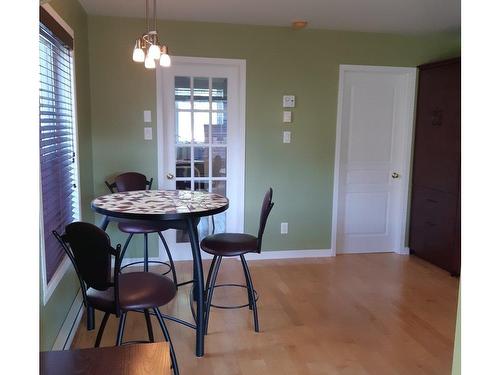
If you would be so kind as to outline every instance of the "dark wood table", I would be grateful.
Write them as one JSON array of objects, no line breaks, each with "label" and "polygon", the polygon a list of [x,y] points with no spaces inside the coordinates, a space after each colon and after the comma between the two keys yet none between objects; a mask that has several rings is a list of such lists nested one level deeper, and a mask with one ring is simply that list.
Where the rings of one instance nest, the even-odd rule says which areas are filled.
[{"label": "dark wood table", "polygon": [[[117,221],[127,221],[134,220],[140,222],[163,221],[169,221],[173,227],[186,229],[189,235],[193,258],[193,293],[196,304],[195,328],[196,332],[196,355],[200,357],[204,355],[204,319],[205,313],[204,292],[204,280],[202,264],[197,227],[197,223],[200,217],[214,215],[227,210],[229,206],[229,200],[225,197],[217,194],[200,191],[172,190],[142,190],[104,195],[93,200],[90,206],[98,213],[105,215],[100,227],[105,230],[110,220]],[[87,327],[93,330],[93,311],[88,311],[87,318]]]},{"label": "dark wood table", "polygon": [[133,344],[115,347],[109,347],[62,351],[40,352],[40,375],[103,375],[154,375],[159,374],[166,375],[171,373],[170,364],[169,344],[165,342],[157,342],[159,343],[137,344]]}]

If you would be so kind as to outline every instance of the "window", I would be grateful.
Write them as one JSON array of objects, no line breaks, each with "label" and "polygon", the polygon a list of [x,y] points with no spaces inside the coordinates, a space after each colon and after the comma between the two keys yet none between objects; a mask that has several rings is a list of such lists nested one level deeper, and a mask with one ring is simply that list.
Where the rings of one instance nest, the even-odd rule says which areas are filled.
[{"label": "window", "polygon": [[73,39],[55,19],[40,7],[39,51],[40,76],[39,101],[40,163],[41,199],[42,224],[44,247],[44,282],[49,285],[65,257],[64,251],[57,242],[52,234],[53,229],[63,233],[66,225],[79,217],[79,195],[77,189],[77,168],[75,146],[75,127],[73,101],[73,74],[72,55]]}]

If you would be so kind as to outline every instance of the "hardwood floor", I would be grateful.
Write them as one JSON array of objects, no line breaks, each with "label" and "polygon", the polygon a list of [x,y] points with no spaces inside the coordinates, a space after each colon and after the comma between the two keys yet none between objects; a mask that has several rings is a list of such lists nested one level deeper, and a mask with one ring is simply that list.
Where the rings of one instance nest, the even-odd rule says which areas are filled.
[{"label": "hardwood floor", "polygon": [[[261,333],[254,333],[251,311],[246,308],[237,310],[211,309],[209,330],[205,343],[205,357],[197,358],[194,354],[194,330],[167,321],[179,362],[181,374],[253,375],[258,374],[314,375],[329,374],[450,374],[451,370],[458,290],[458,279],[450,277],[448,273],[418,258],[387,253],[379,254],[340,255],[334,258],[253,261],[249,263],[255,287],[260,296],[258,303]],[[130,312],[125,330],[125,340],[146,339],[147,333],[143,315]],[[218,282],[244,282],[240,261],[231,259],[223,261]],[[218,288],[214,295],[214,304],[245,303],[246,290],[237,288]],[[188,296],[189,287],[184,286],[173,303],[163,309],[170,314],[190,320]],[[83,318],[73,342],[73,348],[92,347],[97,331],[87,332]],[[110,317],[101,346],[113,346],[117,329],[117,318]],[[176,266],[181,280],[189,279],[191,272],[191,262],[177,262]],[[157,340],[162,337],[158,324],[153,323]],[[97,314],[96,325],[100,323],[101,315]]]}]

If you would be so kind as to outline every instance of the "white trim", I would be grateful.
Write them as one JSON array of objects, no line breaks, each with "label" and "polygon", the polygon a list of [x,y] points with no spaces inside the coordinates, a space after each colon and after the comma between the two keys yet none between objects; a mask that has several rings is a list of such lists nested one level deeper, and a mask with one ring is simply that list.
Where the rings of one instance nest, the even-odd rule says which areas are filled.
[{"label": "white trim", "polygon": [[[42,277],[43,283],[42,287],[43,293],[43,301],[44,305],[46,305],[59,283],[66,273],[70,267],[71,263],[70,259],[66,255],[54,274],[51,279],[48,285],[46,281],[45,262],[45,252],[43,247],[41,252],[43,265],[42,263]],[[44,228],[41,228],[42,233]]]},{"label": "white trim", "polygon": [[410,255],[410,248],[407,246],[405,246],[401,252],[398,254],[403,255]]},{"label": "white trim", "polygon": [[397,253],[406,255],[405,238],[407,218],[407,210],[409,195],[409,175],[411,168],[411,158],[414,124],[414,113],[416,82],[416,68],[380,66],[347,65],[339,64],[339,83],[336,127],[335,150],[333,181],[333,200],[332,217],[331,246],[333,255],[337,254],[337,234],[339,191],[340,159],[342,104],[344,76],[346,71],[368,72],[403,73],[407,75],[407,86],[405,94],[409,98],[406,110],[406,120],[403,125],[406,127],[404,144],[403,166],[401,175],[403,196],[400,214],[402,219],[400,225],[401,225],[398,242],[399,244]]},{"label": "white trim", "polygon": [[67,32],[68,32],[73,39],[74,41],[74,32],[72,28],[66,23],[62,17],[60,17],[58,13],[47,3],[46,3],[41,6],[56,20],[56,22]]},{"label": "white trim", "polygon": [[[305,258],[328,257],[333,257],[332,249],[306,249],[304,250],[275,250],[269,251],[263,250],[260,254],[254,253],[248,253],[244,255],[247,260],[263,260],[282,259]],[[191,251],[181,251],[179,252],[172,252],[172,257],[174,261],[192,261],[192,255]],[[140,257],[141,258],[124,258],[122,265],[126,265],[136,261],[142,262],[144,258]],[[201,259],[212,259],[212,255],[205,252],[201,251]],[[149,260],[154,261],[165,261],[165,259],[158,257],[150,257]],[[160,252],[164,252],[164,250],[160,248]]]},{"label": "white trim", "polygon": [[245,254],[245,260],[264,260],[283,259],[306,258],[329,257],[333,257],[334,255],[331,249],[309,249],[307,250],[289,250],[267,251],[263,250],[260,254],[255,253],[251,253]]},{"label": "white trim", "polygon": [[69,349],[71,345],[83,315],[83,299],[81,290],[80,289],[75,298],[60,330],[52,348],[52,350],[65,350]]}]

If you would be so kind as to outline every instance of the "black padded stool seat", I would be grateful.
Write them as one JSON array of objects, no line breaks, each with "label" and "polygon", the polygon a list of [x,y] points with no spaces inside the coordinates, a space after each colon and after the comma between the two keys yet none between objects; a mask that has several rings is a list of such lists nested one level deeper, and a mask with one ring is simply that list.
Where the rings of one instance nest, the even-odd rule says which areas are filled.
[{"label": "black padded stool seat", "polygon": [[144,233],[155,233],[164,231],[171,228],[171,226],[166,224],[160,223],[151,223],[145,224],[130,222],[119,222],[118,225],[119,230],[125,233],[139,234]]},{"label": "black padded stool seat", "polygon": [[200,245],[202,249],[206,252],[216,256],[236,256],[251,252],[258,252],[258,238],[250,234],[238,233],[220,233],[218,234],[208,236],[203,239]]},{"label": "black padded stool seat", "polygon": [[[172,280],[164,276],[155,273],[135,272],[119,275],[119,294],[120,308],[125,311],[137,309],[141,310],[165,305],[175,297],[176,293],[176,287]],[[112,313],[116,311],[114,291],[114,287],[111,287],[103,291],[91,288],[87,289],[87,299],[89,303],[99,310]]]}]

